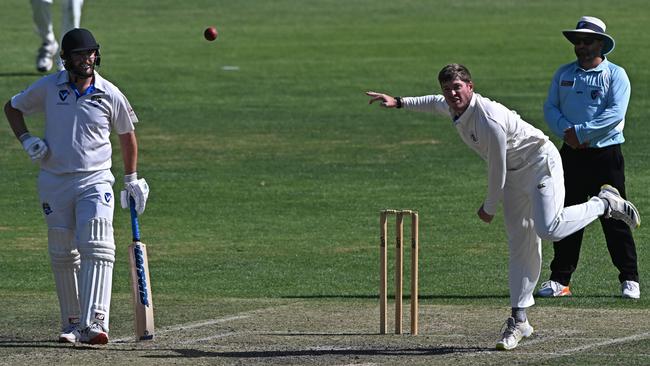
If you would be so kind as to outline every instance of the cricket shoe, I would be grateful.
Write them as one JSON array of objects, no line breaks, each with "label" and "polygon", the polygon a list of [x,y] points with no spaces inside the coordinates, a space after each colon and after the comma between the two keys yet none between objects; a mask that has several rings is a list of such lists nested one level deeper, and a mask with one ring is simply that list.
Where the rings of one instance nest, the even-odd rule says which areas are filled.
[{"label": "cricket shoe", "polygon": [[70,324],[65,327],[62,330],[58,340],[59,343],[75,343],[79,340],[80,336],[80,333],[78,329],[78,324]]},{"label": "cricket shoe", "polygon": [[640,297],[640,290],[639,283],[635,281],[631,281],[628,280],[621,283],[622,298],[639,299]]},{"label": "cricket shoe", "polygon": [[106,331],[102,327],[102,326],[96,323],[92,323],[90,326],[80,331],[80,335],[79,342],[87,344],[100,345],[107,344],[109,339]]},{"label": "cricket shoe", "polygon": [[540,288],[537,293],[537,296],[546,298],[553,297],[557,297],[572,296],[569,286],[565,286],[553,280],[549,280],[542,283]]},{"label": "cricket shoe", "polygon": [[608,202],[609,204],[604,216],[606,218],[612,218],[623,221],[632,229],[638,228],[640,225],[640,216],[638,211],[632,203],[622,198],[619,192],[615,187],[606,184],[602,186],[598,197]]},{"label": "cricket shoe", "polygon": [[516,322],[514,318],[510,317],[506,321],[502,335],[501,339],[497,342],[496,347],[497,350],[511,350],[517,347],[519,343],[523,338],[530,337],[533,333],[534,330],[527,320],[524,322]]},{"label": "cricket shoe", "polygon": [[55,40],[53,43],[44,43],[38,50],[36,61],[36,67],[39,72],[46,72],[52,69],[53,63],[53,58],[58,50],[59,46]]}]

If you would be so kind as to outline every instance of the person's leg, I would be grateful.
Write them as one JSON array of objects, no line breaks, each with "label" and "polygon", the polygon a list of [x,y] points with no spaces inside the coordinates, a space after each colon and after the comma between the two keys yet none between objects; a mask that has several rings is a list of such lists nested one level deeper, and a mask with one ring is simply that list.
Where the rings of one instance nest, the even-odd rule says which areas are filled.
[{"label": "person's leg", "polygon": [[[84,1],[82,0],[60,0],[61,2],[62,24],[60,36],[61,42],[64,35],[69,31],[76,28],[80,27],[82,9]],[[56,61],[58,69],[61,70],[63,69],[63,63],[60,57],[60,54],[57,54]]]},{"label": "person's leg", "polygon": [[81,14],[84,1],[82,0],[62,0],[62,35],[75,28],[79,28],[80,26]]},{"label": "person's leg", "polygon": [[[622,283],[626,281],[632,281],[637,283],[637,288],[639,283],[638,265],[636,247],[632,232],[628,225],[621,221],[610,218],[601,218],[601,224],[605,237],[610,255],[613,263],[619,271],[618,279]],[[593,194],[598,194],[601,185],[608,184],[617,189],[622,197],[627,199],[625,183],[624,160],[621,149],[621,145],[616,145],[605,148],[596,150],[594,158],[594,176],[592,180],[595,184],[590,189]]]},{"label": "person's leg", "polygon": [[49,71],[52,67],[53,62],[53,58],[58,52],[58,47],[53,30],[51,11],[52,0],[31,0],[32,16],[36,31],[41,40],[41,45],[38,50],[36,61],[36,66],[38,71],[45,72]]},{"label": "person's leg", "polygon": [[[549,280],[567,287],[564,295],[570,295],[570,291],[568,287],[570,283],[571,277],[578,265],[581,245],[583,239],[584,229],[582,229],[560,240],[553,243],[554,255],[550,265],[551,273]],[[588,198],[585,189],[582,178],[584,171],[583,164],[576,151],[564,144],[560,153],[562,161],[564,178],[565,194],[564,206],[570,206],[582,203]],[[549,296],[553,296],[553,293],[548,293]]]},{"label": "person's leg", "polygon": [[[544,239],[554,241],[554,257],[551,263],[551,272],[550,279],[542,284],[536,295],[543,297],[551,297],[572,296],[569,286],[571,276],[577,266],[584,228],[605,212],[605,203],[596,196],[585,203],[582,184],[574,174],[582,170],[574,160],[575,156],[570,152],[561,157],[570,164],[570,171],[564,171],[560,155],[552,145],[547,145],[541,152],[536,165],[537,175],[534,184],[530,187],[534,203],[534,216],[538,234]],[[567,187],[570,192],[567,196],[566,192]],[[564,178],[570,179],[565,183]]]},{"label": "person's leg", "polygon": [[77,214],[76,231],[79,251],[81,255],[81,265],[79,279],[79,291],[81,311],[81,341],[85,343],[98,344],[108,343],[109,320],[112,283],[113,266],[115,259],[115,248],[112,223],[114,207],[114,201],[111,183],[105,182],[99,182],[86,189],[80,194],[77,204]]},{"label": "person's leg", "polygon": [[526,194],[512,194],[513,190],[507,190],[504,194],[504,218],[508,237],[509,251],[509,276],[511,307],[516,308],[528,308],[534,304],[533,293],[541,272],[541,240],[536,234],[533,220],[531,216],[531,203]]},{"label": "person's leg", "polygon": [[531,169],[535,169],[535,181],[529,187],[532,200],[534,221],[537,234],[544,240],[558,241],[582,229],[605,213],[606,205],[604,200],[594,196],[586,202],[570,206],[564,208],[565,192],[563,168],[559,154],[553,146],[547,144]]},{"label": "person's leg", "polygon": [[80,314],[78,292],[78,274],[80,263],[80,255],[75,245],[73,233],[74,219],[73,192],[66,189],[63,180],[52,175],[42,172],[39,176],[39,193],[45,219],[48,226],[48,248],[57,296],[59,301],[61,317],[61,333],[59,337],[59,342],[66,342],[75,343],[78,337],[77,330]]},{"label": "person's leg", "polygon": [[513,173],[507,177],[503,203],[504,211],[504,216],[509,246],[509,280],[512,315],[506,322],[505,330],[495,348],[501,350],[508,350],[516,347],[522,338],[530,336],[534,331],[527,318],[526,309],[534,304],[533,292],[538,281],[541,269],[541,240],[536,234],[532,217],[532,208],[530,198],[527,193],[520,187],[530,181],[529,176]]}]

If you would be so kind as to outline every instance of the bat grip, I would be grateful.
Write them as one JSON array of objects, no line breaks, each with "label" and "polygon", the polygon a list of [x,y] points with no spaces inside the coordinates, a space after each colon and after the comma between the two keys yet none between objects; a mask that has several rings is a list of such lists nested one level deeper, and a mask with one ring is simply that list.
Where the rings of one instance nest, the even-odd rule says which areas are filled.
[{"label": "bat grip", "polygon": [[140,234],[138,218],[137,212],[135,208],[135,201],[133,197],[129,196],[131,219],[131,225],[132,229],[133,241],[140,241]]}]

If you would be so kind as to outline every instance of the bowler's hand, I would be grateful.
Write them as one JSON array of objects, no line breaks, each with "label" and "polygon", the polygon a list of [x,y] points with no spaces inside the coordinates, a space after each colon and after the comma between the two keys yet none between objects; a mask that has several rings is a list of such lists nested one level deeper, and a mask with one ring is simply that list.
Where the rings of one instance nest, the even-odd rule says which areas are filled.
[{"label": "bowler's hand", "polygon": [[565,130],[564,131],[564,142],[574,149],[583,149],[588,147],[589,146],[589,142],[587,141],[581,145],[577,137],[577,135],[574,127],[572,127]]},{"label": "bowler's hand", "polygon": [[477,214],[481,220],[487,223],[489,223],[493,220],[494,216],[494,215],[487,214],[484,210],[483,205],[482,205],[478,211]]},{"label": "bowler's hand", "polygon": [[381,101],[381,106],[388,108],[396,108],[397,106],[397,102],[395,98],[391,96],[386,94],[369,91],[368,90],[365,94],[371,97],[369,104],[371,104],[376,101]]}]

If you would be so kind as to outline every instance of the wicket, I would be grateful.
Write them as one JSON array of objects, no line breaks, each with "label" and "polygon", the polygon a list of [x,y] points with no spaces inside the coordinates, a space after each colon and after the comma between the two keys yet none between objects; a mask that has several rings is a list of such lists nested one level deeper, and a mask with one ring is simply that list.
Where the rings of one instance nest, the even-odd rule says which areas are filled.
[{"label": "wicket", "polygon": [[387,259],[387,244],[386,240],[388,232],[387,225],[388,215],[396,215],[395,293],[395,334],[402,334],[402,319],[403,255],[403,244],[404,228],[403,221],[404,215],[410,215],[411,219],[411,312],[411,335],[418,335],[418,270],[419,232],[418,215],[417,211],[407,210],[387,210],[380,211],[380,334],[386,334],[387,326],[387,318],[386,314],[387,304],[387,276],[388,272]]}]

